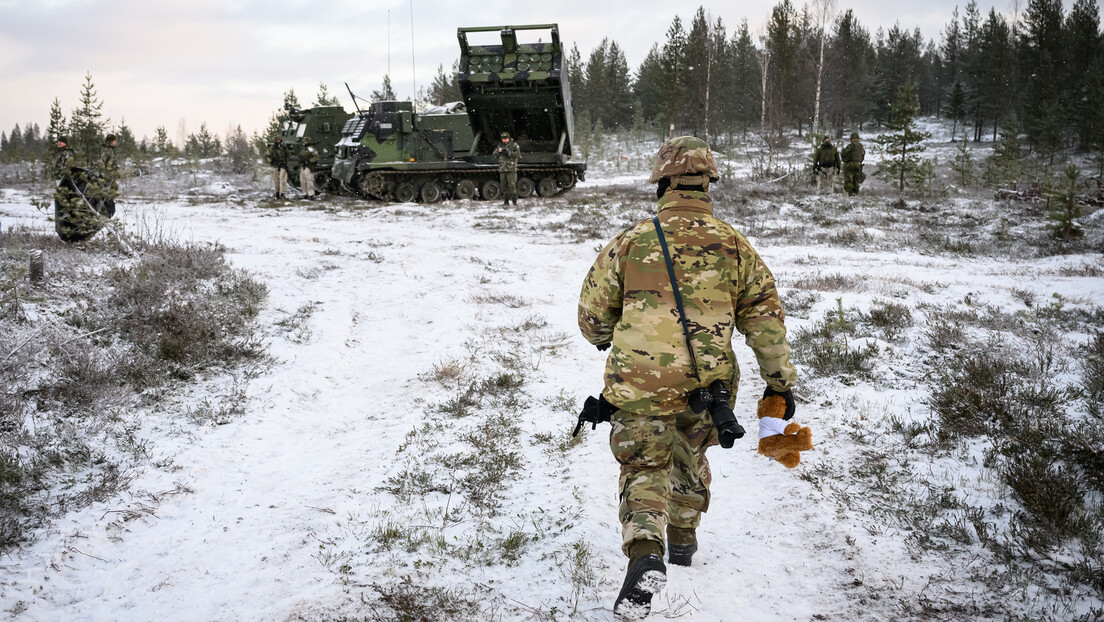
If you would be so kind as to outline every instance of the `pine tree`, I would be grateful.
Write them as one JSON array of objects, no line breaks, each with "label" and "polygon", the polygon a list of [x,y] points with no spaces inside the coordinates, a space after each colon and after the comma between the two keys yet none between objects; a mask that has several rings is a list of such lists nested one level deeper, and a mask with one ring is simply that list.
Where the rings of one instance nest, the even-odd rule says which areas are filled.
[{"label": "pine tree", "polygon": [[633,95],[638,113],[643,125],[651,127],[660,120],[663,113],[662,86],[664,75],[660,50],[658,44],[653,44],[637,71],[632,87]]},{"label": "pine tree", "polygon": [[686,76],[683,70],[685,66],[686,33],[677,14],[668,29],[665,42],[660,56],[662,77],[658,90],[662,114],[663,114],[667,132],[670,136],[682,119],[679,115],[682,104],[685,100],[685,92]]},{"label": "pine tree", "polygon": [[849,125],[856,128],[860,127],[867,115],[868,103],[871,99],[872,75],[870,70],[876,54],[869,33],[858,21],[851,10],[847,10],[837,18],[833,35],[828,45],[826,74],[825,113],[831,124],[842,130]]},{"label": "pine tree", "polygon": [[607,55],[605,73],[605,80],[607,85],[608,105],[603,119],[605,124],[612,129],[618,130],[627,129],[631,126],[633,114],[633,101],[629,70],[627,60],[623,51],[616,41],[611,41]]},{"label": "pine tree", "polygon": [[727,89],[721,95],[732,104],[732,121],[736,129],[745,132],[755,124],[759,118],[761,93],[756,49],[750,33],[746,18],[737,30],[730,47],[731,51],[731,80]]},{"label": "pine tree", "polygon": [[175,149],[164,126],[158,126],[156,129],[156,135],[153,144],[154,151],[159,154],[167,157],[172,155],[175,151]]},{"label": "pine tree", "polygon": [[457,75],[458,65],[458,61],[453,63],[453,70],[449,75],[444,72],[443,65],[439,65],[436,74],[429,87],[426,98],[431,105],[439,106],[449,102],[459,101],[461,97]]},{"label": "pine tree", "polygon": [[[948,103],[947,116],[953,120],[951,142],[955,142],[955,136],[959,123],[964,121],[966,114],[966,102],[965,93],[961,82],[955,82],[954,86],[951,92]],[[967,140],[964,136],[963,141]]]},{"label": "pine tree", "polygon": [[1104,66],[1104,40],[1100,35],[1100,12],[1096,0],[1076,0],[1066,22],[1066,38],[1069,51],[1069,75],[1075,79],[1071,80],[1069,98],[1069,125],[1077,137],[1078,146],[1084,151],[1093,148],[1093,128],[1098,108],[1103,104],[1099,99],[1099,84],[1104,77],[1100,74]]},{"label": "pine tree", "polygon": [[712,41],[711,27],[705,16],[704,8],[699,6],[692,21],[686,42],[685,69],[688,99],[685,103],[686,112],[688,116],[687,121],[693,135],[706,138],[707,132],[705,124],[708,118],[707,100],[711,69]]},{"label": "pine tree", "polygon": [[1005,121],[998,143],[994,147],[993,153],[986,160],[985,174],[987,181],[992,187],[1000,188],[1010,184],[1015,185],[1023,176],[1026,172],[1024,162],[1025,153],[1019,138],[1020,128],[1014,115]]},{"label": "pine tree", "polygon": [[1077,219],[1081,217],[1081,205],[1078,186],[1080,173],[1074,165],[1068,165],[1062,178],[1048,183],[1048,188],[1046,195],[1050,210],[1049,218],[1052,222],[1050,226],[1053,236],[1062,240],[1070,240],[1083,237],[1084,231]]},{"label": "pine tree", "polygon": [[568,77],[568,83],[571,96],[571,105],[574,110],[581,112],[585,107],[583,99],[583,93],[585,89],[585,83],[584,66],[577,45],[573,44],[571,51],[568,54],[566,61],[566,69]]},{"label": "pine tree", "polygon": [[80,106],[71,113],[71,129],[74,151],[78,161],[90,166],[97,160],[102,144],[102,137],[109,120],[103,117],[102,112],[103,103],[97,95],[90,71],[85,77],[85,82],[81,87]]},{"label": "pine tree", "polygon": [[373,91],[371,97],[373,102],[388,101],[393,101],[397,100],[397,96],[393,90],[391,80],[389,74],[385,74],[383,80],[381,89]]},{"label": "pine tree", "polygon": [[1055,68],[1048,53],[1044,52],[1040,57],[1039,66],[1034,75],[1029,79],[1025,105],[1026,122],[1025,127],[1029,142],[1047,158],[1049,163],[1053,163],[1055,156],[1065,142],[1065,124],[1066,116],[1053,75]]},{"label": "pine tree", "polygon": [[25,157],[23,145],[23,133],[18,123],[14,125],[9,135],[7,147],[5,151],[7,161],[12,162],[16,162],[20,161]]},{"label": "pine tree", "polygon": [[9,143],[6,132],[0,131],[0,160],[6,163],[10,162]]},{"label": "pine tree", "polygon": [[[231,171],[240,174],[249,170],[256,158],[256,153],[250,140],[239,124],[234,131],[227,134],[225,142],[227,159]],[[323,101],[320,97],[319,101]]]},{"label": "pine tree", "polygon": [[340,101],[336,96],[329,93],[327,85],[324,83],[319,83],[319,91],[316,97],[316,101],[315,106],[340,106]]},{"label": "pine tree", "polygon": [[1011,35],[1007,22],[992,8],[981,30],[978,51],[979,67],[976,74],[977,80],[979,110],[981,119],[993,121],[993,141],[997,139],[999,120],[1005,117],[1010,108],[1013,96],[1015,65]]},{"label": "pine tree", "polygon": [[51,145],[56,145],[59,138],[67,133],[66,129],[67,125],[59,100],[56,97],[51,105],[50,114],[50,123],[47,130],[47,139]]},{"label": "pine tree", "polygon": [[124,118],[122,118],[116,132],[116,149],[119,161],[124,162],[129,158],[135,157],[138,152],[138,146],[132,131],[128,126]]},{"label": "pine tree", "polygon": [[952,162],[951,167],[957,177],[958,181],[963,188],[968,188],[974,184],[975,180],[975,167],[969,146],[969,141],[963,139],[957,146],[956,153]]},{"label": "pine tree", "polygon": [[916,85],[910,80],[900,87],[895,101],[891,106],[890,119],[887,126],[891,133],[879,135],[875,140],[882,148],[888,157],[878,170],[878,175],[887,181],[896,181],[901,192],[905,189],[907,179],[917,170],[921,163],[920,154],[926,149],[921,142],[930,137],[931,133],[915,130],[915,116],[919,108],[919,102]]}]

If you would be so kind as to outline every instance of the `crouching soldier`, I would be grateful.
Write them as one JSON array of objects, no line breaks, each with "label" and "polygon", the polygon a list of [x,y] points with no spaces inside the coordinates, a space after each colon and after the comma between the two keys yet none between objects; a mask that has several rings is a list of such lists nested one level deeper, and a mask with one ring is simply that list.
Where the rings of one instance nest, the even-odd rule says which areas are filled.
[{"label": "crouching soldier", "polygon": [[710,503],[710,471],[705,449],[717,444],[727,447],[744,432],[731,414],[740,373],[731,343],[734,330],[744,335],[757,358],[760,375],[766,384],[765,395],[785,399],[785,419],[792,417],[796,371],[791,362],[783,311],[772,274],[747,239],[727,223],[715,217],[708,189],[720,177],[708,144],[694,137],[677,137],[661,146],[649,183],[657,183],[658,217],[638,222],[605,245],[583,282],[578,309],[579,328],[586,339],[600,350],[609,350],[605,368],[605,389],[594,405],[607,413],[612,424],[610,447],[621,468],[619,517],[622,528],[622,550],[629,559],[624,582],[613,609],[621,616],[642,617],[650,611],[651,596],[665,585],[664,552],[672,564],[689,566],[698,546],[696,529]]}]

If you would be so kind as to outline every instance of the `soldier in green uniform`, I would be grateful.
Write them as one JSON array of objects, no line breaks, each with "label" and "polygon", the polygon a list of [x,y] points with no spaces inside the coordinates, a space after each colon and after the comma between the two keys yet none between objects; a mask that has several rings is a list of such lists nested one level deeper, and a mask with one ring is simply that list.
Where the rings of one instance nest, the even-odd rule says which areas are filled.
[{"label": "soldier in green uniform", "polygon": [[299,154],[300,172],[300,189],[304,198],[312,199],[315,195],[314,173],[318,166],[319,162],[319,157],[317,151],[313,146],[310,137],[304,137],[302,141],[303,146]]},{"label": "soldier in green uniform", "polygon": [[841,171],[841,159],[838,151],[831,142],[830,137],[825,137],[822,143],[815,153],[813,169],[817,179],[817,190],[818,194],[823,192],[824,187],[828,187],[831,193],[835,193],[835,176]]},{"label": "soldier in green uniform", "polygon": [[284,145],[281,137],[277,137],[269,149],[268,160],[273,169],[273,177],[275,188],[275,198],[280,199],[285,198],[286,194],[288,173],[288,164],[289,154],[286,146]]},{"label": "soldier in green uniform", "polygon": [[103,198],[103,185],[98,175],[90,174],[88,170],[77,166],[69,138],[61,135],[56,142],[57,152],[55,157],[54,172],[58,182],[54,192],[54,215],[55,229],[61,239],[66,242],[78,242],[88,239],[97,233],[114,213],[114,202]]},{"label": "soldier in green uniform", "polygon": [[500,183],[504,206],[512,201],[517,206],[517,192],[516,187],[518,162],[520,158],[520,148],[507,132],[503,132],[500,137],[502,142],[495,152],[498,158],[500,177]]},{"label": "soldier in green uniform", "polygon": [[119,186],[118,181],[120,172],[115,151],[118,138],[113,134],[109,134],[105,137],[98,161],[99,170],[102,176],[100,189],[98,194],[101,199],[114,201],[119,195]]},{"label": "soldier in green uniform", "polygon": [[850,136],[850,142],[843,150],[841,156],[844,175],[844,188],[848,195],[858,195],[860,185],[865,178],[862,168],[862,164],[865,156],[865,150],[859,139],[859,133],[853,132]]},{"label": "soldier in green uniform", "polygon": [[658,220],[666,238],[694,352],[689,350],[659,237],[652,219],[643,220],[621,233],[603,248],[584,280],[579,300],[578,321],[583,336],[600,350],[609,350],[601,399],[617,410],[611,417],[610,447],[621,468],[619,485],[623,551],[629,558],[625,581],[614,608],[621,615],[646,615],[653,594],[664,586],[666,569],[662,559],[666,545],[670,563],[688,566],[697,547],[696,528],[709,505],[711,475],[704,451],[719,440],[709,412],[694,413],[687,404],[691,391],[721,381],[735,394],[740,374],[732,347],[733,331],[741,332],[757,358],[760,375],[767,385],[765,395],[781,395],[787,400],[787,418],[792,415],[792,388],[797,374],[791,362],[783,311],[772,274],[748,240],[733,227],[715,217],[707,186],[720,178],[715,161],[706,143],[694,137],[677,137],[661,146],[649,183],[657,183]]}]

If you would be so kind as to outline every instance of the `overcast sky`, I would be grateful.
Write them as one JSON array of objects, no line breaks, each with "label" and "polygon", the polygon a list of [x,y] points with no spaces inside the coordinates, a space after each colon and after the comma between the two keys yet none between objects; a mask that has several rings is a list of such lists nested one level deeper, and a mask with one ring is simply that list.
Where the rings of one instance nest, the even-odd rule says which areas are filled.
[{"label": "overcast sky", "polygon": [[[163,124],[174,142],[203,123],[222,136],[239,123],[248,133],[263,127],[282,102],[282,94],[291,87],[305,106],[313,103],[321,82],[351,110],[344,82],[363,98],[379,87],[390,63],[393,86],[400,98],[408,98],[431,80],[439,64],[448,70],[458,57],[457,26],[559,23],[562,40],[578,46],[584,58],[606,36],[624,48],[630,68],[635,70],[654,42],[661,42],[676,13],[688,24],[698,4],[647,0],[556,0],[552,1],[490,0],[455,2],[420,0],[347,0],[266,2],[251,0],[0,0],[0,130],[9,132],[14,124],[38,123],[45,132],[52,100],[58,98],[67,117],[77,104],[86,72],[91,72],[106,114],[115,125],[123,118],[138,137],[152,136],[156,127]],[[881,0],[837,0],[839,10],[850,8],[872,33],[880,26],[920,27],[925,38],[938,40],[955,7],[968,1],[885,2]],[[731,32],[746,17],[754,34],[766,21],[775,2],[732,1],[703,5],[712,19],[721,18]],[[984,16],[991,6],[1008,15],[1013,10],[1011,1],[978,2]],[[804,0],[790,0],[800,8]]]}]

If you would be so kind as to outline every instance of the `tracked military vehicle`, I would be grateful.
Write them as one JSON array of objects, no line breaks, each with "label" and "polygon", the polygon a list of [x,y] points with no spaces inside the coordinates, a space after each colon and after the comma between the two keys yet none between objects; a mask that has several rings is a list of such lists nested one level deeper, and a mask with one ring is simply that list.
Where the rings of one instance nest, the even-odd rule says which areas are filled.
[{"label": "tracked military vehicle", "polygon": [[[461,52],[458,77],[462,101],[416,113],[411,102],[377,102],[344,123],[332,171],[333,178],[347,188],[366,197],[386,200],[435,202],[444,198],[493,200],[501,196],[495,150],[502,132],[508,132],[521,148],[517,185],[518,197],[556,195],[573,187],[585,174],[585,162],[572,161],[573,125],[566,60],[556,24],[545,25],[460,28],[457,33]],[[468,42],[469,33],[499,33],[500,43],[476,46]],[[518,43],[517,32],[547,31],[549,42]]]},{"label": "tracked military vehicle", "polygon": [[329,177],[335,158],[335,147],[346,121],[353,115],[339,106],[321,106],[307,109],[285,106],[288,118],[281,128],[281,136],[289,151],[289,180],[295,187],[299,187],[299,156],[304,138],[309,138],[319,157],[318,168],[315,174],[316,187],[336,190],[337,186]]}]

